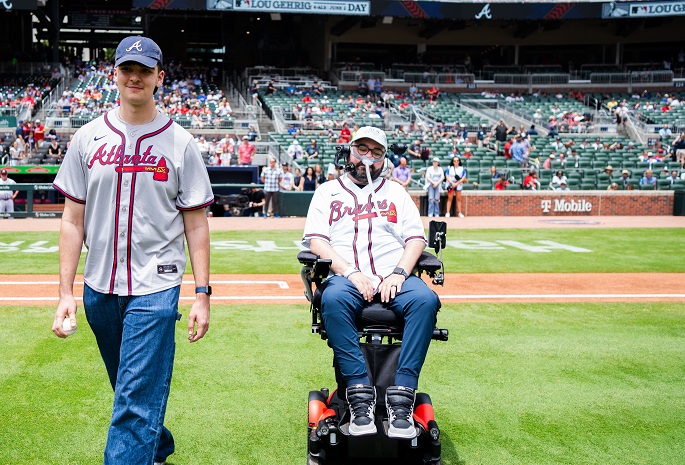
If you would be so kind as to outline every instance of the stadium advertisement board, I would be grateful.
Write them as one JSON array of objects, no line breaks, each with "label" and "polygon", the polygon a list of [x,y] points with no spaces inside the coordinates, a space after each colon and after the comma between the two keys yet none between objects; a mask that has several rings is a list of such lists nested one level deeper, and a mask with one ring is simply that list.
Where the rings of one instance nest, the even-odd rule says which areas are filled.
[{"label": "stadium advertisement board", "polygon": [[[369,15],[371,10],[370,1],[323,1],[319,0],[305,1],[273,0],[239,0],[218,2],[214,0],[207,0],[207,9],[232,9],[236,11],[280,13],[330,14],[333,15]],[[219,8],[220,4],[232,4],[232,8]]]},{"label": "stadium advertisement board", "polygon": [[608,18],[624,17],[629,18],[640,18],[664,16],[674,16],[685,15],[685,1],[669,2],[629,2],[621,3],[615,2],[605,3],[602,7],[602,18]]}]

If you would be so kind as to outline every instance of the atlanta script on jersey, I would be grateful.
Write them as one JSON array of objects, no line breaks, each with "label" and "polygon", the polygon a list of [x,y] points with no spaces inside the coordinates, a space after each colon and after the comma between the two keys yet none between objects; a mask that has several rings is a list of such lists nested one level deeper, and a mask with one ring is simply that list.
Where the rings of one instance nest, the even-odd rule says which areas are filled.
[{"label": "atlanta script on jersey", "polygon": [[359,269],[363,274],[370,278],[376,289],[385,277],[389,276],[397,265],[404,251],[405,243],[414,240],[420,240],[426,243],[425,234],[418,209],[406,190],[397,183],[380,178],[374,181],[372,186],[358,186],[345,175],[336,180],[324,183],[315,192],[308,212],[302,244],[309,249],[311,239],[317,238],[327,241],[342,258]]},{"label": "atlanta script on jersey", "polygon": [[69,199],[85,205],[85,244],[88,249],[84,273],[84,281],[95,291],[120,295],[143,295],[167,289],[180,284],[186,263],[184,247],[184,225],[181,212],[204,208],[213,202],[213,196],[206,168],[196,143],[188,132],[163,114],[159,114],[147,125],[131,126],[119,119],[115,108],[79,129],[75,134],[53,185]]}]

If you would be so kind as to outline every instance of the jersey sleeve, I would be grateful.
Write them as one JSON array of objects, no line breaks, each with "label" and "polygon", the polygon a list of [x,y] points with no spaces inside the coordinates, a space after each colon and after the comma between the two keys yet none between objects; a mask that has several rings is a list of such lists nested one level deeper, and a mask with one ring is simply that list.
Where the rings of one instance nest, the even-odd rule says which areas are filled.
[{"label": "jersey sleeve", "polygon": [[190,138],[185,150],[184,158],[179,170],[179,189],[176,201],[176,207],[180,210],[185,211],[201,209],[213,203],[214,197],[209,178],[208,173],[196,142]]},{"label": "jersey sleeve", "polygon": [[87,196],[87,188],[86,169],[83,156],[83,139],[85,132],[80,130],[75,133],[53,183],[53,187],[69,199],[81,204],[85,204]]},{"label": "jersey sleeve", "polygon": [[402,207],[404,211],[401,217],[401,235],[405,244],[411,241],[421,241],[427,244],[427,242],[423,225],[418,208],[409,194],[405,190],[404,193]]},{"label": "jersey sleeve", "polygon": [[307,213],[302,243],[305,248],[309,249],[311,239],[320,239],[330,243],[330,227],[328,223],[330,215],[330,211],[326,212],[326,205],[328,196],[324,195],[324,190],[320,188],[315,191]]}]

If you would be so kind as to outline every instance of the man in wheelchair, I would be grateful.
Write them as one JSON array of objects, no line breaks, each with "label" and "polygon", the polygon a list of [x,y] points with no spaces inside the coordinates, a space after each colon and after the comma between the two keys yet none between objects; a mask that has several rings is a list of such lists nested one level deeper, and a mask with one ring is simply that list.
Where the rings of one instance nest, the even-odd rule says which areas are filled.
[{"label": "man in wheelchair", "polygon": [[330,260],[330,275],[324,280],[320,307],[323,324],[346,386],[345,394],[350,410],[349,434],[354,437],[377,434],[375,419],[376,390],[370,379],[360,345],[356,320],[366,303],[379,301],[404,321],[402,343],[393,384],[386,388],[385,403],[388,417],[387,434],[389,438],[412,439],[416,434],[413,412],[419,377],[433,333],[440,304],[437,296],[419,277],[411,274],[427,243],[418,208],[402,186],[381,177],[388,146],[385,133],[380,129],[366,126],[359,129],[351,141],[351,146],[338,148],[344,163],[345,174],[335,181],[325,183],[316,190],[310,205],[304,230],[303,245],[320,258]]}]

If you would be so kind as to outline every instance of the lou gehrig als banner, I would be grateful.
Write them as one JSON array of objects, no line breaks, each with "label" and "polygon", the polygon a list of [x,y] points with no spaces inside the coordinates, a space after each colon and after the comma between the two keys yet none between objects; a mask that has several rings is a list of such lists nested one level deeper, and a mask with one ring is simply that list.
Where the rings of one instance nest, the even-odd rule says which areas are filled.
[{"label": "lou gehrig als banner", "polygon": [[649,17],[685,15],[685,1],[678,1],[674,2],[642,2],[638,3],[628,2],[623,3],[613,2],[604,4],[602,8],[602,17],[607,18],[613,17],[636,18],[644,18]]},{"label": "lou gehrig als banner", "polygon": [[[349,15],[370,15],[370,1],[319,1],[313,0],[309,1],[301,0],[233,0],[232,10],[237,11],[244,11],[278,13],[297,13],[320,14]],[[213,0],[207,0],[207,9],[220,9],[212,6],[212,4],[221,3],[232,3],[230,2],[217,2]]]}]

